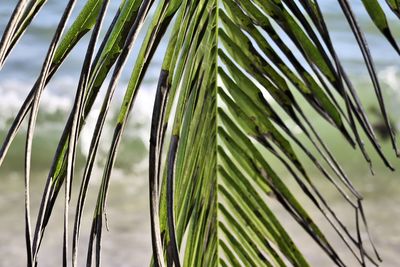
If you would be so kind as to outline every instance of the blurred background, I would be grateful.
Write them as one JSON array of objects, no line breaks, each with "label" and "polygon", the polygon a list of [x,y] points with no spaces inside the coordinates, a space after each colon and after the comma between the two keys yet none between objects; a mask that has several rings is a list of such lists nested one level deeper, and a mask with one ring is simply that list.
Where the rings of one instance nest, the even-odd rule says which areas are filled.
[{"label": "blurred background", "polygon": [[[109,231],[104,233],[103,246],[103,266],[144,266],[148,264],[151,253],[148,204],[147,174],[148,162],[147,153],[150,120],[154,94],[166,44],[169,38],[165,38],[156,54],[142,85],[126,131],[113,174],[107,208]],[[387,170],[376,156],[373,160],[376,175],[372,176],[359,151],[351,151],[340,136],[325,125],[320,118],[310,112],[313,121],[330,147],[365,198],[365,209],[374,239],[384,261],[383,266],[400,266],[400,260],[397,253],[400,249],[400,175]],[[49,0],[10,56],[5,66],[0,72],[0,141],[2,142],[7,131],[19,108],[35,81],[39,72],[51,38],[65,5],[64,0]],[[50,163],[73,100],[88,39],[87,37],[75,49],[44,92],[33,147],[32,192],[32,214],[34,223]],[[23,153],[25,144],[26,121],[11,148],[7,158],[0,170],[0,266],[25,266]],[[371,120],[378,129],[382,122],[376,111],[376,101],[368,74],[354,38],[336,0],[320,1],[333,38],[336,50],[370,114]],[[400,58],[373,25],[360,1],[350,1],[366,34],[382,85],[389,112],[396,129],[400,128]],[[106,154],[120,103],[130,76],[130,72],[143,36],[142,32],[121,79],[109,118],[102,139],[100,151],[86,207],[80,250],[81,258],[80,264],[84,264],[89,228],[93,212],[93,205],[98,189]],[[61,195],[45,236],[39,258],[40,266],[60,266],[62,257],[62,224],[63,200]],[[329,262],[307,236],[282,212],[280,216],[300,247],[314,266],[328,266]],[[81,159],[86,155],[97,115],[96,107],[90,115],[80,141],[77,176],[74,187],[79,187],[79,175],[82,171]],[[354,213],[346,210],[344,201],[332,190],[326,189],[326,198],[353,230]],[[3,0],[0,4],[0,36],[17,1]],[[399,160],[394,157],[391,147],[383,131],[382,144],[393,164],[399,169]],[[395,36],[400,37],[400,20],[386,9]],[[111,1],[108,19],[104,24],[106,29],[120,2]],[[310,167],[310,173],[321,188],[326,186],[318,171]],[[325,227],[339,251],[346,250],[343,244]],[[77,1],[74,17],[83,5],[85,1]],[[71,221],[76,199],[76,193],[71,202]],[[322,215],[312,212],[316,221],[322,220]],[[312,205],[304,199],[305,206]],[[312,165],[304,160],[305,166]],[[279,173],[286,175],[282,168]]]}]

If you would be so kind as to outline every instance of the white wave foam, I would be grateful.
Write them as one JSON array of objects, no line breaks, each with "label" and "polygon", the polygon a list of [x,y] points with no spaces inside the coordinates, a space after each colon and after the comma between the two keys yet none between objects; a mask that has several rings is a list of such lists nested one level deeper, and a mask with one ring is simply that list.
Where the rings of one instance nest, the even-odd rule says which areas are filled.
[{"label": "white wave foam", "polygon": [[[148,143],[150,131],[151,117],[153,108],[155,93],[155,86],[151,88],[142,86],[138,93],[136,101],[131,112],[129,121],[124,133],[123,138],[124,140],[129,139],[139,139],[145,146],[148,150]],[[112,107],[109,115],[107,118],[103,131],[99,149],[99,161],[102,162],[105,158],[109,150],[116,121],[122,100],[122,94],[117,94],[115,101],[112,103]],[[80,148],[83,155],[87,156],[89,151],[90,145],[100,109],[101,102],[97,101],[92,111],[88,116],[85,122],[85,126],[81,134],[80,141]],[[119,93],[125,90],[126,86],[122,85],[117,90]],[[102,96],[98,98],[102,101]]]},{"label": "white wave foam", "polygon": [[[65,111],[69,109],[71,105],[71,99],[70,94],[71,88],[75,87],[74,82],[71,78],[62,78],[64,79],[59,79],[49,85],[43,93],[41,102],[43,111],[47,112],[52,113],[59,111]],[[32,87],[33,83],[24,82],[13,80],[4,80],[0,85],[0,111],[6,111],[10,112],[17,111],[23,102],[30,91]]]},{"label": "white wave foam", "polygon": [[385,99],[388,105],[389,113],[392,119],[396,120],[397,128],[400,129],[400,109],[398,108],[400,104],[400,66],[391,66],[386,68],[379,73],[379,77],[383,82],[388,90],[384,90],[385,95]]},{"label": "white wave foam", "polygon": [[[3,130],[7,126],[6,122],[14,118],[25,99],[32,88],[33,82],[26,82],[10,79],[0,82],[0,126]],[[40,112],[47,114],[53,114],[59,112],[65,113],[71,108],[71,88],[74,88],[74,81],[70,78],[61,78],[50,84],[43,93],[41,101]]]},{"label": "white wave foam", "polygon": [[400,94],[399,86],[400,84],[400,70],[398,66],[391,66],[386,68],[379,73],[379,76],[384,83],[393,91],[398,94]]},{"label": "white wave foam", "polygon": [[[75,94],[77,81],[69,77],[63,77],[56,79],[50,83],[44,92],[42,97],[40,109],[40,115],[44,116],[39,122],[41,131],[37,131],[38,135],[47,135],[51,129],[56,128],[60,131],[64,126],[65,118],[70,112]],[[124,140],[140,140],[146,148],[148,148],[151,119],[156,86],[151,86],[144,84],[139,91],[131,113],[129,121],[123,137]],[[4,131],[9,127],[11,122],[15,117],[19,109],[32,87],[33,82],[25,82],[11,79],[3,80],[0,84],[0,129]],[[109,150],[116,121],[122,101],[126,85],[122,84],[117,88],[116,95],[111,107],[103,132],[101,142],[99,149],[99,160],[102,164]],[[85,126],[80,136],[79,150],[85,156],[87,156],[94,129],[103,99],[105,89],[103,87],[99,96],[92,110],[85,121]],[[47,118],[45,114],[54,116]],[[57,122],[59,117],[60,123]],[[109,84],[106,80],[105,84]]]}]

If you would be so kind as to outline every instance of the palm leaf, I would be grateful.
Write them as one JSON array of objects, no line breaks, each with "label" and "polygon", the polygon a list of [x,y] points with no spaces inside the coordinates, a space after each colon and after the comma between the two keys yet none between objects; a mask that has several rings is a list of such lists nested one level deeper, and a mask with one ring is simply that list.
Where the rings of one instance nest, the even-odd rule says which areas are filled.
[{"label": "palm leaf", "polygon": [[[271,207],[277,204],[302,228],[337,266],[347,266],[346,261],[327,237],[320,224],[315,222],[299,196],[292,191],[288,178],[278,174],[276,162],[283,166],[298,185],[304,195],[322,215],[361,266],[368,264],[378,265],[380,258],[372,242],[363,209],[361,196],[330,150],[305,110],[311,108],[354,148],[358,147],[368,163],[372,164],[362,139],[365,135],[386,166],[393,168],[382,150],[360,99],[337,54],[322,12],[317,0],[257,0],[247,1],[225,0],[159,0],[122,0],[105,35],[98,39],[109,1],[88,1],[63,37],[62,33],[75,1],[70,0],[53,38],[40,75],[12,124],[0,150],[1,165],[26,115],[30,112],[25,158],[26,237],[28,266],[34,266],[45,231],[61,188],[65,186],[63,265],[68,266],[68,218],[72,184],[75,176],[76,148],[84,122],[91,110],[108,75],[112,78],[106,88],[84,169],[76,208],[72,244],[72,265],[78,266],[78,249],[82,217],[100,141],[116,87],[146,19],[150,20],[130,77],[115,125],[95,207],[88,246],[87,265],[91,267],[94,254],[96,267],[101,264],[101,244],[108,191],[119,146],[141,83],[155,52],[168,29],[171,28],[157,87],[150,132],[149,177],[151,227],[153,255],[152,264],[158,266],[310,266],[308,260]],[[56,150],[44,190],[33,237],[31,231],[29,194],[31,150],[41,94],[70,52],[91,29],[91,37],[83,63],[73,107]],[[366,40],[348,0],[338,2],[357,41],[370,75],[377,101],[395,152],[399,156],[395,135],[386,109],[381,87]],[[0,47],[0,67],[5,63],[7,57],[46,1],[20,0],[4,32]],[[306,168],[307,161],[314,165],[355,213],[356,231],[351,231],[329,204],[324,194]],[[362,2],[373,22],[395,50],[399,50],[381,5],[375,0]],[[305,135],[304,140],[295,135],[289,123],[296,125]],[[399,8],[397,1],[385,1],[397,16]],[[372,250],[367,248],[362,236],[362,230],[368,234]],[[292,42],[296,51],[287,45],[287,39]]]}]

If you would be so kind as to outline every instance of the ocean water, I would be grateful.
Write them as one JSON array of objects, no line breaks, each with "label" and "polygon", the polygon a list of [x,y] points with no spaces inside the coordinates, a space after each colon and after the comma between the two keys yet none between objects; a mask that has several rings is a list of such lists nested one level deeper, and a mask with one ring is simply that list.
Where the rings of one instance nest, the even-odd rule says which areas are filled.
[{"label": "ocean water", "polygon": [[[150,119],[155,88],[167,40],[165,37],[157,52],[141,87],[120,151],[113,177],[108,204],[109,232],[105,232],[103,258],[104,266],[145,266],[150,259],[150,239],[147,194],[147,151]],[[371,229],[384,260],[383,266],[400,266],[400,261],[396,254],[400,249],[400,208],[400,186],[399,175],[386,170],[377,158],[374,162],[376,175],[372,176],[359,155],[343,148],[343,141],[328,130],[321,129],[324,136],[364,196]],[[5,66],[0,72],[0,142],[4,139],[7,129],[37,77],[50,40],[66,2],[62,0],[49,0],[10,56]],[[88,37],[72,53],[44,92],[34,143],[32,189],[32,213],[35,218],[46,176],[56,145],[72,103]],[[26,122],[10,150],[7,158],[0,170],[0,266],[24,266],[25,260],[23,209],[23,155]],[[360,1],[350,0],[365,33],[384,89],[389,112],[396,128],[400,130],[400,58],[388,44],[371,22]],[[335,0],[320,1],[338,53],[368,109],[374,106],[373,89],[354,38]],[[83,259],[85,254],[87,234],[92,214],[91,209],[98,189],[101,172],[117,113],[143,34],[142,32],[119,84],[101,144],[100,154],[91,188],[91,193],[85,214],[80,253]],[[59,266],[61,258],[62,232],[62,196],[60,198],[43,243],[39,266]],[[90,136],[96,120],[97,104],[89,117],[79,145],[79,158],[85,157],[90,141]],[[1,0],[0,5],[0,36],[3,31],[17,0]],[[317,266],[325,266],[326,260],[314,245],[304,247],[309,260]],[[311,242],[290,220],[285,220],[287,229],[298,236],[298,243]],[[395,36],[400,38],[400,21],[386,9]],[[328,191],[327,197],[335,208],[342,209],[344,203]],[[120,1],[111,1],[109,14],[114,14]],[[383,139],[383,148],[392,156],[389,144]],[[85,1],[78,1],[73,18],[83,5]],[[344,213],[345,220],[352,221],[353,215]],[[399,160],[390,157],[396,167],[400,168]],[[370,115],[373,121],[379,120],[374,113]],[[104,22],[105,28],[111,23],[109,19]],[[72,204],[77,196],[73,195]]]}]

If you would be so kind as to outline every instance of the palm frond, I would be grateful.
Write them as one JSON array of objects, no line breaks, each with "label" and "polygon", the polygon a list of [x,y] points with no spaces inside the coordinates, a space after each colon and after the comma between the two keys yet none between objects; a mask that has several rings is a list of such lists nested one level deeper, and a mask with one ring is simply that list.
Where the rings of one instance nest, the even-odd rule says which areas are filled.
[{"label": "palm frond", "polygon": [[374,23],[377,27],[385,36],[390,43],[396,51],[398,53],[400,53],[400,50],[396,41],[393,35],[387,20],[386,15],[383,10],[378,1],[374,0],[370,1],[362,0],[363,4]]},{"label": "palm frond", "polygon": [[[317,0],[248,0],[244,1],[228,0],[122,0],[105,35],[100,34],[110,1],[88,0],[64,36],[63,32],[75,2],[70,0],[67,4],[44,61],[41,73],[11,125],[0,151],[0,165],[4,159],[26,116],[30,113],[26,142],[25,195],[26,238],[28,266],[35,266],[41,243],[61,188],[65,186],[63,265],[68,266],[68,220],[72,183],[75,178],[76,148],[85,121],[109,74],[111,78],[105,90],[80,184],[72,238],[72,265],[77,266],[82,217],[100,141],[116,87],[140,32],[145,33],[120,107],[102,176],[91,227],[86,264],[91,267],[94,255],[96,267],[101,265],[101,245],[109,186],[120,143],[141,84],[151,61],[167,30],[171,28],[155,96],[150,136],[149,165],[150,216],[153,255],[152,264],[158,266],[310,266],[309,262],[272,207],[274,202],[284,209],[337,266],[347,266],[347,262],[337,250],[296,193],[292,191],[288,177],[279,174],[276,162],[285,169],[304,195],[322,215],[360,265],[378,265],[381,259],[371,239],[362,203],[362,198],[306,111],[310,108],[352,147],[360,149],[362,155],[372,168],[372,163],[362,138],[366,137],[386,166],[393,169],[375,134],[359,96],[336,51],[323,14]],[[85,55],[73,106],[55,152],[44,190],[33,237],[31,232],[29,183],[32,142],[42,93],[69,54],[90,30],[91,36]],[[369,73],[377,101],[395,153],[399,156],[396,139],[385,104],[380,83],[367,42],[348,0],[337,0],[355,37]],[[0,45],[0,67],[44,4],[45,0],[20,0],[4,32]],[[338,216],[305,166],[309,162],[316,168],[354,212],[356,229],[352,231]],[[377,0],[362,0],[363,4],[373,22],[398,54],[399,47],[387,21],[385,11]],[[386,0],[392,11],[399,17],[399,2]],[[298,138],[289,124],[294,124],[304,133],[305,139]],[[362,237],[364,230],[373,248],[368,249]],[[144,28],[146,18],[151,23]]]},{"label": "palm frond", "polygon": [[[380,259],[378,254],[372,255],[367,253],[359,236],[361,226],[357,226],[357,233],[351,233],[337,216],[307,173],[292,147],[291,142],[300,147],[355,211],[358,224],[364,222],[361,218],[361,197],[332,155],[304,113],[292,90],[297,89],[307,102],[325,119],[329,122],[353,145],[353,139],[347,129],[345,122],[356,132],[356,118],[385,162],[391,166],[382,153],[357,95],[335,53],[321,13],[316,2],[302,1],[306,14],[300,11],[300,7],[292,1],[240,1],[223,0],[224,8],[219,10],[218,2],[187,3],[194,10],[194,14],[203,14],[191,24],[199,28],[193,32],[205,33],[200,37],[195,35],[180,47],[176,47],[176,37],[171,37],[171,44],[175,44],[175,49],[190,50],[194,57],[181,58],[186,68],[168,90],[181,90],[169,147],[160,199],[162,215],[160,238],[164,238],[164,250],[168,261],[179,266],[178,250],[186,251],[182,265],[213,265],[226,257],[234,264],[254,266],[263,265],[284,265],[285,260],[296,266],[307,266],[307,261],[301,256],[291,254],[293,243],[279,221],[268,211],[267,200],[272,195],[320,246],[336,265],[345,266],[344,262],[284,182],[269,165],[266,150],[281,161],[293,176],[305,194],[322,213],[362,266],[368,260],[374,264]],[[310,141],[329,164],[330,170],[326,170],[314,155],[299,141],[265,97],[266,91],[284,111],[306,134]],[[271,225],[262,233],[279,251],[254,243],[254,236],[250,236],[242,229],[248,229],[250,224],[267,225]],[[310,75],[287,46],[272,21],[282,29],[294,43],[313,71]],[[158,118],[158,126],[153,128],[155,147],[163,147],[159,142],[165,138],[159,134],[163,125]],[[165,73],[174,76],[170,69],[163,69],[159,82],[159,96],[164,100]],[[152,163],[155,170],[159,170],[161,153],[155,149]],[[265,36],[269,36],[286,58],[280,58]],[[157,117],[162,117],[164,104],[156,102]],[[336,88],[341,100],[328,92]],[[296,73],[285,64],[289,60],[295,67]],[[346,103],[348,118],[343,111],[340,103]],[[314,25],[310,25],[305,15],[313,18]],[[360,43],[360,49],[367,51],[366,43]],[[183,23],[182,32],[189,31],[189,27]],[[271,230],[277,228],[286,239]],[[370,56],[366,56],[367,63],[373,67]],[[357,144],[362,144],[361,137],[356,134]],[[350,12],[349,6],[343,6],[344,12]],[[250,199],[262,192],[255,202]],[[375,80],[376,74],[371,70],[371,78]],[[253,234],[260,230],[252,226]],[[365,157],[369,161],[369,155],[363,150]],[[220,78],[223,87],[216,81]],[[179,197],[175,197],[174,192],[179,192]],[[186,234],[186,243],[181,242]],[[284,255],[284,260],[275,255]],[[210,250],[218,254],[215,258]],[[259,32],[260,27],[266,34]]]}]

